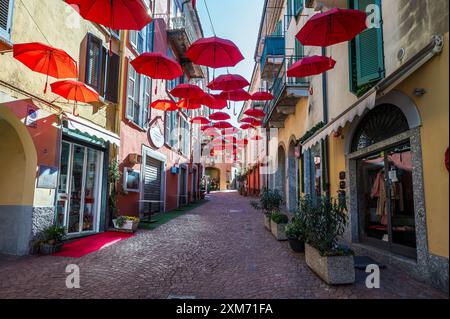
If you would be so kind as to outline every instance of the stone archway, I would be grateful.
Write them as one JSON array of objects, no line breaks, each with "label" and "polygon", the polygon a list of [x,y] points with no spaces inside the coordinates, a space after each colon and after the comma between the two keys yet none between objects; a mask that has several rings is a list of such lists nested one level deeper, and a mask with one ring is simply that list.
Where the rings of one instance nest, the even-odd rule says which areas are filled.
[{"label": "stone archway", "polygon": [[298,171],[296,158],[295,155],[295,143],[293,139],[289,144],[288,155],[287,168],[288,190],[287,194],[288,196],[287,203],[287,207],[290,212],[295,212],[297,206],[298,198],[297,193],[298,195],[297,175]]},{"label": "stone archway", "polygon": [[209,187],[208,185],[209,190],[220,190],[221,180],[221,170],[215,167],[207,167],[205,170],[205,174],[208,178],[208,179]]},{"label": "stone archway", "polygon": [[285,201],[286,199],[286,153],[284,148],[281,144],[278,149],[278,165],[276,174],[275,185],[277,190],[279,190],[282,194]]},{"label": "stone archway", "polygon": [[31,137],[27,129],[24,125],[9,108],[0,105],[0,168],[2,177],[0,180],[0,253],[19,255],[25,255],[29,253],[29,244],[31,237],[33,207],[37,162],[37,156],[35,147]]}]

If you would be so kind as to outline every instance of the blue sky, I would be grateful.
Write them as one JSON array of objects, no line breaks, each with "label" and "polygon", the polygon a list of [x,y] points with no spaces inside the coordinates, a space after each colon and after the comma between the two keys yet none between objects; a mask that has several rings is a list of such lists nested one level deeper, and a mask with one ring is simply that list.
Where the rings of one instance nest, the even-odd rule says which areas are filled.
[{"label": "blue sky", "polygon": [[[214,35],[213,34],[206,10],[205,5],[205,1],[209,9],[216,34],[219,37],[231,40],[238,46],[246,60],[241,62],[234,68],[229,69],[230,73],[240,74],[246,78],[250,83],[254,65],[254,55],[264,0],[202,0],[197,0],[197,6],[206,38]],[[217,69],[215,75],[226,73],[226,69]],[[242,103],[236,103],[237,112],[241,110]]]}]

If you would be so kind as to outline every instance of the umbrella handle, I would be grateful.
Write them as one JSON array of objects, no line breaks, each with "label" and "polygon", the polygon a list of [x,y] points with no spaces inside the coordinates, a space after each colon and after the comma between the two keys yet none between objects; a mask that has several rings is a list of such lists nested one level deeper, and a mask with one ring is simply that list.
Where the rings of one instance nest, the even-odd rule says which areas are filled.
[{"label": "umbrella handle", "polygon": [[77,102],[75,101],[73,108],[73,114],[75,117],[79,117],[80,116],[78,112],[77,111]]}]

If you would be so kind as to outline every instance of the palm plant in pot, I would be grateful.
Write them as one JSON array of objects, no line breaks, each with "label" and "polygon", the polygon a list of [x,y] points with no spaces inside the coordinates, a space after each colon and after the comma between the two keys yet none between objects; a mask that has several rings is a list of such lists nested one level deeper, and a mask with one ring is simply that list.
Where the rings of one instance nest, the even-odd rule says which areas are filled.
[{"label": "palm plant in pot", "polygon": [[252,201],[251,203],[252,207],[263,212],[264,216],[264,223],[266,228],[271,232],[271,224],[272,214],[280,212],[283,201],[283,197],[281,193],[277,190],[273,190],[265,188],[262,191],[259,198],[259,201]]},{"label": "palm plant in pot", "polygon": [[66,231],[64,227],[53,225],[55,226],[50,226],[43,230],[42,235],[41,233],[42,240],[40,241],[39,250],[41,254],[52,254],[61,250],[63,246],[63,242],[66,235]]},{"label": "palm plant in pot", "polygon": [[300,202],[300,208],[305,218],[306,224],[306,238],[305,255],[307,265],[320,277],[327,283],[331,285],[347,284],[351,284],[355,282],[355,274],[353,252],[347,248],[339,245],[339,240],[344,233],[347,225],[347,216],[343,207],[338,201],[329,197],[324,197],[316,200],[309,198],[303,198]]}]

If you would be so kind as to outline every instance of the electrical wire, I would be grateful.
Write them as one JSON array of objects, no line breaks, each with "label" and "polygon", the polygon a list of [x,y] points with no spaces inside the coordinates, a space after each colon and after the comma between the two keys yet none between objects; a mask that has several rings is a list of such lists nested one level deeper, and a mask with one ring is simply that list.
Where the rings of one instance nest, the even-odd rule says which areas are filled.
[{"label": "electrical wire", "polygon": [[215,37],[216,35],[215,29],[214,27],[210,13],[206,0],[204,0],[204,3],[207,13],[211,27],[212,31],[214,35]]},{"label": "electrical wire", "polygon": [[21,3],[25,9],[35,25],[36,25],[37,28],[44,38],[49,45],[51,45],[50,41],[48,39],[42,31],[37,23],[31,14],[27,7],[22,0],[20,0]]}]

